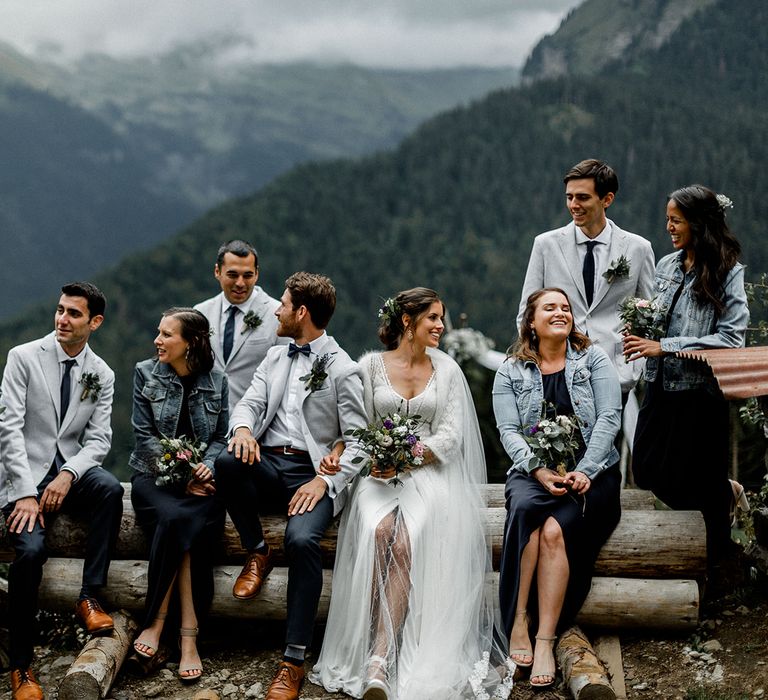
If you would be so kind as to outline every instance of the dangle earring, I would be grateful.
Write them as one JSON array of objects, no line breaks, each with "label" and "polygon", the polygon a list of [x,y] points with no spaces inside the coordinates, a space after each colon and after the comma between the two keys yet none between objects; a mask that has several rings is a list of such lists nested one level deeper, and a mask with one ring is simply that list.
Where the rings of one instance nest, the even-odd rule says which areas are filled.
[{"label": "dangle earring", "polygon": [[185,360],[187,360],[188,362],[190,352],[190,348],[189,344],[186,348],[185,353]]},{"label": "dangle earring", "polygon": [[408,340],[412,342],[414,338],[414,334],[412,330],[408,328],[407,335]]},{"label": "dangle earring", "polygon": [[537,335],[535,329],[532,325],[531,328],[531,341],[533,342],[537,342]]}]

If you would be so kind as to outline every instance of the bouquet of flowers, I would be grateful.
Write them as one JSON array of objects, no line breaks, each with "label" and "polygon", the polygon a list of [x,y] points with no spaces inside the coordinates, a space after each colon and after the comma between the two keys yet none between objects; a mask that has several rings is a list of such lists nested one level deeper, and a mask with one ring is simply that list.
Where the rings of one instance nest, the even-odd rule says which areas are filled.
[{"label": "bouquet of flowers", "polygon": [[193,468],[201,462],[205,451],[207,447],[206,443],[188,439],[184,435],[174,439],[161,434],[160,441],[162,453],[156,460],[156,474],[155,485],[160,486],[169,486],[177,484],[186,484],[192,476]]},{"label": "bouquet of flowers", "polygon": [[573,465],[576,460],[576,451],[580,445],[579,441],[580,421],[577,416],[556,415],[554,405],[543,401],[541,417],[538,422],[523,429],[523,437],[533,453],[529,459],[528,466],[539,465],[555,469],[560,476],[565,476],[567,472],[566,466],[569,459]]},{"label": "bouquet of flowers", "polygon": [[629,334],[653,340],[657,340],[664,335],[665,330],[661,322],[654,320],[665,317],[667,308],[655,300],[649,300],[637,297],[627,297],[619,304],[619,316]]},{"label": "bouquet of flowers", "polygon": [[417,433],[421,416],[391,412],[365,428],[349,429],[345,433],[357,439],[360,450],[366,454],[352,458],[353,463],[358,464],[368,457],[368,462],[361,470],[360,474],[366,476],[370,474],[372,464],[384,472],[394,468],[395,476],[390,483],[397,485],[403,483],[398,479],[399,475],[423,463],[424,446]]}]

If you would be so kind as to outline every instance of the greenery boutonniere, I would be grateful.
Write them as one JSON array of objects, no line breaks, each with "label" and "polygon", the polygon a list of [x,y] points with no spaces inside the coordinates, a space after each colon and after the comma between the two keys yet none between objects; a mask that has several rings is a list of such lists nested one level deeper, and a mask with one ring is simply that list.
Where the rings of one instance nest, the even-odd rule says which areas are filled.
[{"label": "greenery boutonniere", "polygon": [[84,372],[81,376],[79,382],[83,387],[80,399],[82,402],[90,396],[93,402],[97,401],[102,387],[98,373]]},{"label": "greenery boutonniere", "polygon": [[243,328],[241,334],[246,332],[248,330],[254,330],[260,327],[262,323],[262,318],[258,315],[252,310],[249,310],[245,315],[243,321]]},{"label": "greenery boutonniere", "polygon": [[616,260],[611,261],[609,266],[602,276],[611,284],[616,279],[628,277],[630,272],[630,262],[625,255],[622,255]]},{"label": "greenery boutonniere", "polygon": [[326,353],[317,357],[313,363],[309,373],[298,379],[305,382],[305,389],[312,393],[321,388],[326,378],[328,377],[327,368],[333,357],[337,353]]}]

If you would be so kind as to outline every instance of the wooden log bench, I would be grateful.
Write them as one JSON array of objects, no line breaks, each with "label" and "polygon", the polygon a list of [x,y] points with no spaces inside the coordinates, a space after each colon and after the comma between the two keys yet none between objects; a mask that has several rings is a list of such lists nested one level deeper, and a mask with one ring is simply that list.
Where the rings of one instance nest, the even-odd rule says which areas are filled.
[{"label": "wooden log bench", "polygon": [[[643,627],[685,631],[697,626],[699,611],[699,581],[704,577],[706,553],[703,517],[696,512],[654,510],[654,498],[648,491],[623,490],[621,495],[623,514],[618,526],[599,554],[591,591],[579,616],[578,623],[608,630]],[[138,613],[143,609],[147,578],[147,541],[136,521],[130,498],[130,484],[124,484],[124,515],[104,597],[105,605],[118,610],[115,633],[109,638],[90,641],[62,681],[59,691],[61,700],[100,700],[105,697],[126,654],[138,626],[127,613]],[[282,545],[285,517],[265,516],[262,520],[267,541],[275,549],[277,565],[267,579],[260,595],[247,603],[232,598],[231,589],[245,556],[232,521],[227,518],[214,572],[215,589],[211,616],[228,618],[285,619],[287,572]],[[47,532],[47,542],[51,556],[44,569],[39,599],[42,608],[69,611],[79,592],[86,527],[82,521],[61,514]],[[575,700],[612,700],[617,697],[614,688],[622,685],[619,638],[603,637],[602,644],[614,645],[614,680],[578,626],[566,631],[558,640],[557,657]],[[496,570],[500,559],[505,514],[503,484],[485,486],[485,522]],[[337,525],[330,526],[321,543],[324,561],[324,579],[317,619],[326,619],[330,600],[332,568],[336,549]],[[13,551],[5,541],[0,541],[0,561],[12,561]],[[494,597],[497,593],[498,572],[490,573],[487,583]]]},{"label": "wooden log bench", "polygon": [[[646,491],[624,490],[622,494],[623,513],[620,523],[598,557],[592,589],[579,617],[580,623],[605,628],[643,627],[682,630],[694,628],[698,622],[699,596],[697,581],[703,577],[706,561],[703,518],[697,512],[652,510],[653,497]],[[276,565],[258,598],[247,602],[234,600],[230,589],[246,555],[231,521],[227,519],[215,570],[215,594],[211,612],[212,616],[281,619],[285,618],[285,593],[287,578],[282,542],[285,519],[280,516],[265,516],[263,520],[266,539],[276,552]],[[47,539],[51,557],[46,565],[40,591],[40,604],[43,608],[69,610],[79,591],[85,530],[84,522],[61,514],[48,530]],[[146,582],[148,548],[130,502],[130,484],[125,484],[124,513],[114,559],[104,595],[106,604],[130,611],[139,611],[143,607]],[[503,485],[487,485],[485,521],[492,547],[495,569],[500,558],[504,518]],[[318,617],[322,621],[327,615],[331,586],[331,571],[335,554],[337,526],[328,529],[322,542],[325,572]],[[0,561],[12,561],[13,552],[6,542],[0,549]],[[489,586],[498,586],[498,573],[489,577]]]}]

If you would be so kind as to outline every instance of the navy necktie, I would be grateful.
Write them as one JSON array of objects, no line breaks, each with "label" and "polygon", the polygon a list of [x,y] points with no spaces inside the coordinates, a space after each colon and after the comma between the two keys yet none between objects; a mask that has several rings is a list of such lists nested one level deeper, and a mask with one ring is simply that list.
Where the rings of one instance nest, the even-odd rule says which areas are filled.
[{"label": "navy necktie", "polygon": [[595,262],[593,249],[599,243],[596,241],[590,241],[586,243],[587,250],[583,266],[583,277],[587,302],[587,307],[591,306],[593,300],[594,292],[595,266]]},{"label": "navy necktie", "polygon": [[310,356],[311,352],[310,344],[301,345],[301,346],[294,344],[296,343],[290,342],[288,348],[288,357],[293,358],[297,354],[302,354],[306,356]]},{"label": "navy necktie", "polygon": [[225,325],[222,350],[223,350],[223,358],[225,363],[229,360],[233,346],[235,325],[235,319],[238,309],[236,306],[231,306],[228,311],[229,315]]},{"label": "navy necktie", "polygon": [[76,360],[72,359],[64,361],[64,371],[61,382],[60,389],[60,426],[67,412],[70,401],[71,391],[71,374],[70,374],[72,366],[76,364]]}]

